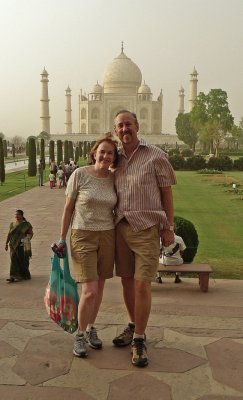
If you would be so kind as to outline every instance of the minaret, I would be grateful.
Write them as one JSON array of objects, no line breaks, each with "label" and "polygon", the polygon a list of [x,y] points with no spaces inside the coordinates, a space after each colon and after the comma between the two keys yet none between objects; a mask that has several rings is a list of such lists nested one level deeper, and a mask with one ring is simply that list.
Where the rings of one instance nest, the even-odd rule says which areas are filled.
[{"label": "minaret", "polygon": [[185,110],[184,105],[184,99],[185,95],[184,93],[184,89],[181,85],[181,87],[179,91],[178,109],[178,113],[184,113]]},{"label": "minaret", "polygon": [[50,134],[50,124],[49,107],[48,88],[48,81],[49,83],[48,77],[48,73],[44,67],[42,74],[41,72],[42,80],[41,78],[42,88],[41,105],[41,117],[40,115],[41,121],[41,131],[44,131]]},{"label": "minaret", "polygon": [[194,66],[193,72],[190,74],[191,76],[189,90],[189,112],[192,110],[194,101],[196,99],[197,95],[197,84],[198,80],[197,78],[198,74]]},{"label": "minaret", "polygon": [[72,119],[71,98],[71,90],[68,86],[65,92],[66,92],[65,97],[66,95],[66,106],[65,113],[66,117],[65,128],[65,133],[67,134],[71,134],[72,132]]}]

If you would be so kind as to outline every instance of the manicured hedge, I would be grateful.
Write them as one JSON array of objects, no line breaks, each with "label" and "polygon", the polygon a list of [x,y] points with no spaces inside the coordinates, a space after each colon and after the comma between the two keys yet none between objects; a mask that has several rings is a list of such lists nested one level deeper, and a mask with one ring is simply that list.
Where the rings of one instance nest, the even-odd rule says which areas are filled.
[{"label": "manicured hedge", "polygon": [[193,223],[188,220],[178,216],[174,216],[174,221],[176,229],[176,235],[181,236],[186,246],[186,248],[182,256],[184,262],[187,263],[191,263],[193,260],[197,252],[197,250],[199,243],[198,235]]}]

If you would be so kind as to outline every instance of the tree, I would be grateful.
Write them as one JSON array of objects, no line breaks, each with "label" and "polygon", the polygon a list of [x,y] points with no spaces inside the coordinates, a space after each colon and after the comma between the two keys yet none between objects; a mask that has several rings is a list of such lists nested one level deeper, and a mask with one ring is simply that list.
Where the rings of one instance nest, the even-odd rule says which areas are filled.
[{"label": "tree", "polygon": [[53,161],[54,163],[55,159],[55,152],[54,150],[55,144],[53,140],[50,140],[49,145],[49,153],[50,161]]},{"label": "tree", "polygon": [[199,137],[202,142],[207,142],[211,144],[211,152],[215,151],[215,155],[217,156],[219,147],[221,143],[225,138],[227,134],[232,128],[234,120],[230,112],[227,99],[227,93],[221,89],[211,89],[209,93],[206,95],[202,92],[200,92],[194,103],[193,108],[191,112],[191,120],[194,127],[199,130]]},{"label": "tree", "polygon": [[29,141],[29,155],[28,172],[28,176],[36,176],[37,171],[36,154],[36,142],[34,138],[30,138]]},{"label": "tree", "polygon": [[43,170],[45,170],[45,142],[44,138],[41,138],[40,141],[40,159],[42,160]]},{"label": "tree", "polygon": [[5,135],[1,132],[0,133],[0,138],[4,139]]},{"label": "tree", "polygon": [[7,149],[7,140],[4,139],[3,142],[4,156],[5,157],[7,157],[8,154]]},{"label": "tree", "polygon": [[68,150],[69,160],[72,159],[73,161],[74,157],[73,144],[73,143],[74,142],[70,141],[68,143]]},{"label": "tree", "polygon": [[185,144],[189,145],[190,149],[194,152],[195,151],[195,147],[198,140],[198,134],[197,130],[193,127],[190,116],[190,113],[184,113],[186,114],[179,113],[176,119],[176,123],[175,124],[176,128],[176,132],[178,136],[178,138],[184,142]]},{"label": "tree", "polygon": [[62,145],[62,141],[61,140],[57,140],[57,165],[59,166],[63,159]]},{"label": "tree", "polygon": [[40,155],[40,147],[38,139],[37,142],[37,155]]},{"label": "tree", "polygon": [[69,157],[68,150],[69,146],[68,144],[68,140],[65,140],[64,143],[64,162],[66,165],[69,161]]},{"label": "tree", "polygon": [[75,149],[75,162],[78,163],[79,161],[79,146],[76,146]]},{"label": "tree", "polygon": [[15,158],[16,152],[15,146],[16,145],[12,144],[12,154],[13,158]]},{"label": "tree", "polygon": [[14,136],[11,140],[12,146],[13,144],[17,153],[21,147],[22,149],[23,144],[24,146],[25,140],[25,139],[20,136],[16,136],[18,135]]},{"label": "tree", "polygon": [[83,157],[86,158],[87,156],[87,146],[88,142],[86,141],[84,141],[83,144]]},{"label": "tree", "polygon": [[82,157],[83,155],[83,146],[82,142],[79,141],[79,156]]},{"label": "tree", "polygon": [[1,185],[4,181],[5,183],[5,168],[4,159],[4,155],[3,140],[1,136],[0,138],[0,179]]},{"label": "tree", "polygon": [[242,143],[243,137],[243,130],[241,127],[234,124],[230,132],[229,131],[225,139],[228,144],[228,149],[232,148],[238,150],[238,146],[241,141]]}]

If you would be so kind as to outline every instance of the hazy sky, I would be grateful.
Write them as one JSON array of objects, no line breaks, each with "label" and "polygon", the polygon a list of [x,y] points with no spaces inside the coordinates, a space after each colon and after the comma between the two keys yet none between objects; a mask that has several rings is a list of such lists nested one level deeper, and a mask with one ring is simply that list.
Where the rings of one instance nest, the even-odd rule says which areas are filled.
[{"label": "hazy sky", "polygon": [[78,132],[78,97],[81,88],[88,93],[97,81],[102,84],[103,70],[120,52],[122,39],[124,42],[124,51],[139,67],[156,100],[162,87],[164,96],[163,119],[163,133],[175,133],[174,125],[178,107],[178,91],[181,85],[185,88],[185,106],[188,111],[188,94],[190,74],[195,66],[199,74],[198,90],[207,93],[212,88],[221,88],[227,92],[230,109],[237,124],[243,115],[243,0],[74,0],[0,0],[0,129],[7,137],[37,135],[41,131],[40,114],[40,97],[41,93],[40,74],[45,66],[49,74],[49,88],[51,127],[51,133],[64,133],[65,88],[69,85],[72,90],[72,107],[73,131]]}]

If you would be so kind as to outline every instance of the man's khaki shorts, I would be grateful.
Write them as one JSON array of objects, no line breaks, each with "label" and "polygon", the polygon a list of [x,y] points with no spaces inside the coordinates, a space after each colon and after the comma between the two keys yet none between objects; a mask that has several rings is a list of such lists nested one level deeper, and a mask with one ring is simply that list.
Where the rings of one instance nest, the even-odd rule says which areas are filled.
[{"label": "man's khaki shorts", "polygon": [[128,223],[121,220],[116,227],[116,251],[115,255],[116,275],[122,277],[133,277],[137,280],[143,280],[152,281],[155,279],[159,261],[160,247],[159,227],[156,225],[139,232],[134,232]]},{"label": "man's khaki shorts", "polygon": [[115,245],[115,230],[98,231],[93,231],[74,229],[71,232],[70,242],[71,246],[71,253],[73,268],[73,273],[74,279],[78,282],[83,283],[92,281],[96,281],[100,278],[107,279],[113,277]]}]

